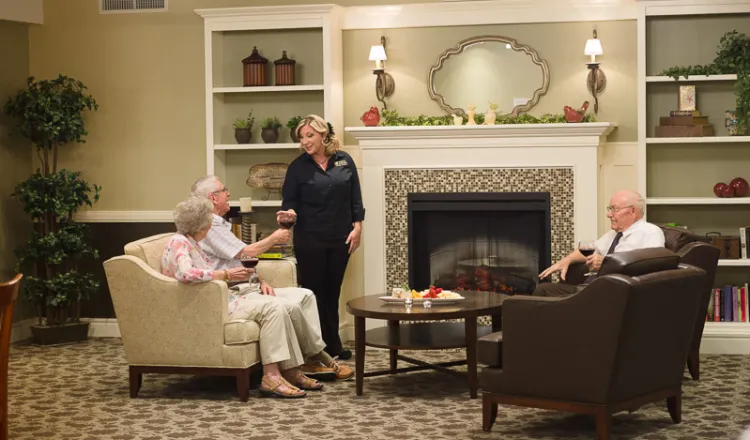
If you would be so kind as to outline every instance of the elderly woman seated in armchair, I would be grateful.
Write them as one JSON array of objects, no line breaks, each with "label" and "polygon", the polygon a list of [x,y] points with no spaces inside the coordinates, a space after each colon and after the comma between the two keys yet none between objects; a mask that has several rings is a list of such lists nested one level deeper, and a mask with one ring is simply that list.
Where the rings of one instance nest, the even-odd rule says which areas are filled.
[{"label": "elderly woman seated in armchair", "polygon": [[[265,301],[256,293],[243,294],[245,290],[234,287],[229,292],[229,319],[255,320],[260,326],[259,346],[264,375],[262,379],[260,390],[261,395],[289,398],[305,397],[307,390],[319,390],[323,388],[323,384],[305,375],[299,368],[306,359],[327,365],[334,361],[322,351],[325,345],[321,339],[295,330],[304,329],[304,317],[292,316],[280,302]],[[209,200],[203,197],[191,196],[177,205],[174,216],[177,233],[166,243],[161,262],[162,273],[185,283],[199,283],[213,280],[236,281],[246,281],[253,270],[240,267],[223,270],[212,270],[209,258],[197,244],[206,236],[211,226],[213,206]],[[336,365],[341,369],[352,370],[344,365]]]}]

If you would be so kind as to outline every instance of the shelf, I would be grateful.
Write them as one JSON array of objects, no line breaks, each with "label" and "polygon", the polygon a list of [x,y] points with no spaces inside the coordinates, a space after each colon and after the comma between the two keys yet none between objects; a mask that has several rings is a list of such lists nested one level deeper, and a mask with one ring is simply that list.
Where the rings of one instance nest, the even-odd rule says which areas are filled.
[{"label": "shelf", "polygon": [[750,258],[743,259],[722,259],[718,261],[718,266],[731,267],[739,267],[750,266]]},{"label": "shelf", "polygon": [[677,81],[673,77],[667,76],[646,76],[646,83],[658,83],[671,82],[673,83],[678,82],[723,81],[737,81],[737,74],[722,74],[720,75],[691,75],[686,78],[681,76]]},{"label": "shelf", "polygon": [[300,149],[300,143],[283,143],[267,144],[214,144],[214,150],[259,150],[282,149]]},{"label": "shelf", "polygon": [[700,197],[696,198],[690,197],[670,197],[666,198],[647,198],[646,203],[649,205],[745,205],[750,204],[750,197],[723,198],[713,197]]},{"label": "shelf", "polygon": [[[282,201],[280,200],[265,200],[267,201],[259,200],[252,200],[252,208],[265,207],[281,207]],[[237,201],[230,201],[229,204],[230,207],[239,207],[241,202]]]},{"label": "shelf", "polygon": [[750,136],[707,136],[703,137],[675,137],[653,138],[646,138],[646,144],[685,144],[689,143],[696,144],[721,143],[746,143],[750,142]]},{"label": "shelf", "polygon": [[217,94],[224,93],[247,93],[270,92],[284,92],[307,91],[320,91],[324,90],[324,85],[294,85],[290,86],[264,86],[242,87],[213,87],[213,93]]}]

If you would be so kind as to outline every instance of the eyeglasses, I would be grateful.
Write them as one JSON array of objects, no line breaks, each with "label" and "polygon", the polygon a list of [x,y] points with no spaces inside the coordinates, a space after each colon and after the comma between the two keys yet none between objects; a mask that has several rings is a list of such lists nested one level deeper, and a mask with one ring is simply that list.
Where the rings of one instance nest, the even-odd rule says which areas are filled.
[{"label": "eyeglasses", "polygon": [[629,205],[621,207],[617,207],[610,205],[606,207],[606,211],[609,213],[615,213],[627,208],[633,207],[635,205]]},{"label": "eyeglasses", "polygon": [[212,194],[217,194],[223,192],[229,193],[229,188],[225,186],[222,189],[212,192]]}]

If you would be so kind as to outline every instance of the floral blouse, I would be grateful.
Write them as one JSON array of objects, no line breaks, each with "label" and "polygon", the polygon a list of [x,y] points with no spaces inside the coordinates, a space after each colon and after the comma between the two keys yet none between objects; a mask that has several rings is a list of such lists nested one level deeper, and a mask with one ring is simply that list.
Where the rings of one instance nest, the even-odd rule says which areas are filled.
[{"label": "floral blouse", "polygon": [[172,236],[165,246],[162,254],[161,267],[162,274],[176,279],[181,282],[191,284],[211,281],[213,271],[209,262],[209,258],[193,239],[179,233]]}]

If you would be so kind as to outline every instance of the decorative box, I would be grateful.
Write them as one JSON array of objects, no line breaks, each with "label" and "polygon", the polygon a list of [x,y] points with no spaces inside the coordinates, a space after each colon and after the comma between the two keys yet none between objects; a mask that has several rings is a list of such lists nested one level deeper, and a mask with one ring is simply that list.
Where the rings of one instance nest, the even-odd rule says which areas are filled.
[{"label": "decorative box", "polygon": [[268,60],[259,54],[256,46],[254,46],[251,55],[242,60],[243,66],[243,86],[267,86],[266,71],[266,67]]},{"label": "decorative box", "polygon": [[723,236],[716,233],[707,233],[707,237],[711,240],[711,244],[719,248],[720,252],[720,259],[740,259],[740,236]]},{"label": "decorative box", "polygon": [[279,86],[286,85],[295,85],[295,69],[296,61],[288,58],[286,50],[282,52],[282,57],[274,62],[275,68],[275,85]]}]

